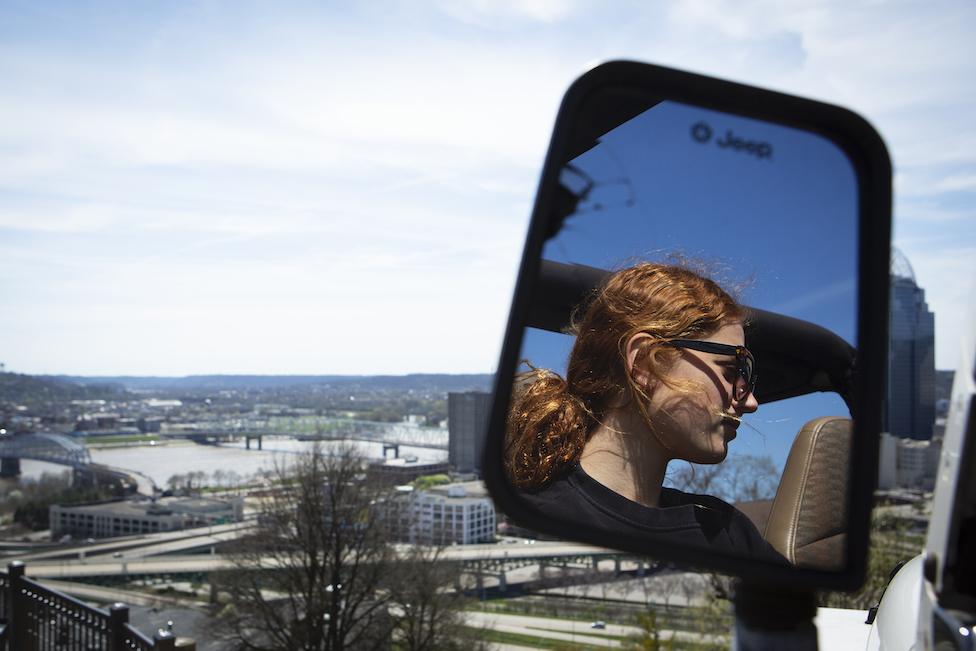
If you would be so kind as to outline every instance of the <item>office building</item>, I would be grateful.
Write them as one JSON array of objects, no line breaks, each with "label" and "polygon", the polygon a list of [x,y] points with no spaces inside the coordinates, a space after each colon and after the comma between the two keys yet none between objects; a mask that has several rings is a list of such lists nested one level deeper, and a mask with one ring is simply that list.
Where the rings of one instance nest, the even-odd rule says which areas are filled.
[{"label": "office building", "polygon": [[391,537],[401,542],[432,545],[474,544],[494,541],[496,526],[496,515],[493,503],[481,481],[475,481],[438,486],[422,491],[412,490],[409,486],[398,487],[395,497],[385,503],[386,511],[385,515]]},{"label": "office building", "polygon": [[883,490],[900,489],[932,490],[941,454],[942,444],[941,439],[923,441],[900,437],[896,437],[882,432],[880,444],[878,488]]},{"label": "office building", "polygon": [[222,499],[169,497],[152,500],[148,499],[119,501],[74,505],[53,505],[48,508],[52,539],[57,540],[66,535],[79,539],[112,537],[163,532],[240,521],[243,517],[243,498]]},{"label": "office building", "polygon": [[927,307],[924,290],[918,287],[910,263],[896,249],[893,253],[890,284],[889,355],[887,408],[885,416],[885,430],[896,437],[924,440],[931,439],[935,417],[935,377],[934,316]]},{"label": "office building", "polygon": [[367,468],[367,478],[372,481],[382,482],[388,484],[407,484],[422,476],[447,474],[449,470],[449,464],[445,462],[422,462],[416,456],[412,457],[387,459],[371,462]]},{"label": "office building", "polygon": [[461,393],[448,393],[449,456],[448,462],[459,473],[480,472],[481,461],[486,435],[491,399],[491,393],[472,391]]},{"label": "office building", "polygon": [[882,433],[879,448],[878,488],[882,490],[890,490],[898,487],[897,464],[898,439],[886,433]]}]

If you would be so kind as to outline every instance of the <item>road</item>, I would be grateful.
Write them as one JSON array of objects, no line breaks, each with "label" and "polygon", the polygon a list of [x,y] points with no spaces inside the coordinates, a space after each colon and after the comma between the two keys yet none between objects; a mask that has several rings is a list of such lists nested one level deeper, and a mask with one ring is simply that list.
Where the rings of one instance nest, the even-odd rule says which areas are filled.
[{"label": "road", "polygon": [[160,595],[156,595],[133,590],[122,590],[74,582],[51,580],[43,580],[43,586],[85,601],[104,604],[121,603],[128,605],[135,605],[155,607],[163,605],[173,607],[186,607],[189,599]]},{"label": "road", "polygon": [[[467,624],[475,628],[484,627],[495,631],[540,637],[566,642],[611,648],[620,648],[620,641],[599,636],[617,636],[624,637],[642,633],[639,627],[606,623],[605,629],[595,629],[590,626],[592,622],[472,611],[467,611],[466,616]],[[660,629],[658,632],[662,640],[676,639],[691,642],[723,642],[718,636],[705,636],[691,632]]]},{"label": "road", "polygon": [[[139,574],[205,572],[226,569],[235,565],[228,557],[212,553],[217,545],[236,539],[255,526],[252,521],[194,529],[126,537],[89,545],[79,545],[12,556],[8,559],[27,562],[29,576],[49,578],[75,578],[116,574]],[[531,544],[493,544],[454,546],[444,548],[439,555],[442,560],[460,562],[544,561],[548,559],[583,558],[605,558],[618,555],[616,551],[574,543],[537,541]],[[409,545],[397,545],[399,553],[408,553]],[[212,554],[199,554],[199,550],[209,550]],[[264,563],[276,562],[270,556]]]},{"label": "road", "polygon": [[241,522],[150,534],[143,534],[109,539],[102,542],[59,547],[42,551],[9,556],[7,560],[19,560],[24,562],[91,557],[127,550],[134,552],[138,549],[160,549],[160,545],[182,541],[183,544],[165,548],[167,554],[210,544],[196,539],[211,536],[219,537],[221,542],[230,538],[225,534],[234,533],[238,536],[255,525],[253,521]]}]

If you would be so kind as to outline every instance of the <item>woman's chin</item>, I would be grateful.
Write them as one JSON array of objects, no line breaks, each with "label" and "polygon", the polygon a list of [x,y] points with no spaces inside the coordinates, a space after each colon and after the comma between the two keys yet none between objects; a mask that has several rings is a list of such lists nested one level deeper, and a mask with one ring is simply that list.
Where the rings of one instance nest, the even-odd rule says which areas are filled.
[{"label": "woman's chin", "polygon": [[696,454],[694,459],[687,459],[692,463],[703,465],[712,465],[720,463],[726,459],[728,452],[728,447],[726,442],[722,441],[715,449],[703,450]]}]

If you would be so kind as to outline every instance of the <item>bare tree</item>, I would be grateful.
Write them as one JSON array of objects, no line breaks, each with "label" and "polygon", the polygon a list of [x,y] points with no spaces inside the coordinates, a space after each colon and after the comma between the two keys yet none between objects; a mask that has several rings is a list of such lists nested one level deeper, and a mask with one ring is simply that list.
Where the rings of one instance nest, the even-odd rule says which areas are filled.
[{"label": "bare tree", "polygon": [[775,495],[780,479],[780,473],[777,469],[771,457],[767,455],[739,455],[730,460],[726,482],[726,492],[731,502],[742,502],[772,499]]},{"label": "bare tree", "polygon": [[402,555],[388,584],[394,619],[395,640],[398,648],[406,651],[471,650],[483,647],[476,639],[472,630],[466,627],[463,609],[468,600],[454,588],[460,583],[461,568],[459,564],[446,561],[443,557],[444,547],[412,546]]},{"label": "bare tree", "polygon": [[224,471],[228,487],[234,489],[235,493],[240,493],[241,485],[244,479],[241,474],[232,469]]},{"label": "bare tree", "polygon": [[171,492],[175,493],[180,490],[186,480],[184,474],[173,474],[167,479],[166,483],[168,487]]},{"label": "bare tree", "polygon": [[362,478],[363,459],[349,446],[328,455],[318,445],[308,453],[296,457],[292,465],[277,464],[266,476],[273,488],[270,496],[265,499],[257,534],[242,541],[236,556],[238,569],[224,577],[219,588],[230,595],[230,604],[222,614],[223,629],[244,649],[336,651],[349,648],[362,649],[383,648],[389,644],[392,622],[388,609],[390,591],[382,585],[394,566],[394,550],[387,540],[382,520],[374,516],[373,503],[382,496]]},{"label": "bare tree", "polygon": [[770,499],[775,495],[780,476],[770,456],[744,455],[736,455],[719,464],[703,465],[688,465],[681,467],[669,476],[669,484],[678,489],[693,493],[712,495],[733,503],[738,502]]}]

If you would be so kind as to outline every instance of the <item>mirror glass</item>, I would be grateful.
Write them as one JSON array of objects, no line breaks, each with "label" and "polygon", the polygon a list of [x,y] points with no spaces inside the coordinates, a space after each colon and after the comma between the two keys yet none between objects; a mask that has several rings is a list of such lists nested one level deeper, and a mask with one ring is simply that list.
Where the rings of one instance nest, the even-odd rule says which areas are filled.
[{"label": "mirror glass", "polygon": [[[853,362],[857,321],[858,182],[850,161],[835,144],[817,133],[673,101],[606,93],[586,104],[574,125],[559,177],[540,273],[533,287],[533,316],[524,331],[506,438],[506,474],[528,506],[582,528],[682,545],[703,546],[720,553],[828,570],[843,566],[845,500],[851,412],[844,398],[844,374]],[[739,317],[714,307],[715,292],[694,284],[701,277],[711,278],[743,308]],[[795,440],[802,454],[820,454],[813,468],[785,470]],[[754,358],[755,388],[751,394],[733,398],[749,372],[744,345]],[[831,487],[817,504],[797,497],[810,482]],[[681,282],[690,287],[684,294],[687,320],[676,314],[672,294]],[[777,509],[802,509],[799,535]],[[725,346],[703,351],[674,340],[707,341]],[[593,286],[615,277],[598,301]],[[657,301],[673,304],[659,313],[647,310]],[[634,322],[645,321],[644,336],[634,336]],[[618,395],[596,387],[617,382]],[[676,275],[675,266],[691,270],[693,277]]]}]

